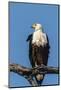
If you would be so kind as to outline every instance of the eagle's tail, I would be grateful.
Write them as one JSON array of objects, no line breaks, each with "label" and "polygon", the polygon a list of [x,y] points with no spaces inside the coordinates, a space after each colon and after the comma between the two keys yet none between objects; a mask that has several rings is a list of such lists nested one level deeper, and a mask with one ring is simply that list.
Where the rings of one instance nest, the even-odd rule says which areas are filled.
[{"label": "eagle's tail", "polygon": [[44,77],[45,76],[41,74],[37,74],[35,77],[38,84],[39,85],[41,85]]}]

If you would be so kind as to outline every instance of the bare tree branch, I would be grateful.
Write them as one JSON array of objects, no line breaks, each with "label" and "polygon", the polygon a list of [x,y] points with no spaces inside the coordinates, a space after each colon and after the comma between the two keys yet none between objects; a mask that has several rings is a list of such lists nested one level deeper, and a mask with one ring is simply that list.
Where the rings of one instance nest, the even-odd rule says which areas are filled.
[{"label": "bare tree branch", "polygon": [[17,74],[22,76],[27,79],[32,86],[38,86],[38,85],[37,81],[33,78],[36,74],[40,73],[41,74],[59,74],[59,68],[47,66],[44,66],[44,65],[32,68],[23,67],[23,66],[16,64],[10,64],[9,67],[9,71],[17,73]]},{"label": "bare tree branch", "polygon": [[38,84],[36,80],[32,78],[34,77],[31,76],[27,76],[29,77],[25,77],[29,82],[32,86],[38,86]]},{"label": "bare tree branch", "polygon": [[29,71],[30,73],[30,69],[17,64],[10,64],[9,66],[9,70],[12,72],[14,72],[20,75],[27,75],[28,73]]},{"label": "bare tree branch", "polygon": [[27,79],[32,86],[38,86],[38,84],[35,79],[34,80],[32,74],[31,76],[32,72],[30,68],[28,68],[24,67],[17,64],[10,64],[9,66],[9,70],[12,72],[18,73],[17,74],[22,76]]}]

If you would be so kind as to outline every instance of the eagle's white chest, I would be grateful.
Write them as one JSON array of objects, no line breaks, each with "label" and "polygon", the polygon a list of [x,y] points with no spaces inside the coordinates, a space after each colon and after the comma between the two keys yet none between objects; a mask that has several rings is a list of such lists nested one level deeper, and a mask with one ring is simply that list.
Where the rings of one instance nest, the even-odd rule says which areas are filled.
[{"label": "eagle's white chest", "polygon": [[38,46],[45,46],[47,43],[47,39],[46,34],[42,32],[39,30],[37,32],[36,30],[33,34],[32,44],[36,44]]}]

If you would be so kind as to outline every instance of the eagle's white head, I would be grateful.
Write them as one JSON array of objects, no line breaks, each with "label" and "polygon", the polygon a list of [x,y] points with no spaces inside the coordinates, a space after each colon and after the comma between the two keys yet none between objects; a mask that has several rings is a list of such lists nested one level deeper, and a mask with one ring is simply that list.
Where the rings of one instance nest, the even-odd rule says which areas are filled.
[{"label": "eagle's white head", "polygon": [[43,29],[41,24],[37,23],[36,23],[32,25],[32,27],[35,31],[40,30],[42,31]]},{"label": "eagle's white head", "polygon": [[43,31],[42,25],[38,23],[34,24],[33,23],[32,28],[36,31],[34,32],[33,33],[33,38],[32,43],[34,44],[35,42],[37,46],[41,46],[39,45],[44,46],[45,46],[47,42],[47,38],[45,33]]}]

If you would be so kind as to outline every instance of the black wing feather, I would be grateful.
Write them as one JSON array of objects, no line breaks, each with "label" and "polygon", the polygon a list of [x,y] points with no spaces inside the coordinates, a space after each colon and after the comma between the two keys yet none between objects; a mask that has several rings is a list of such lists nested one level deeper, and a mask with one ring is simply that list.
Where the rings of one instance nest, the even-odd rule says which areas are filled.
[{"label": "black wing feather", "polygon": [[32,36],[34,35],[30,34],[27,39],[26,41],[29,41],[29,58],[32,68],[34,66],[32,56]]},{"label": "black wing feather", "polygon": [[27,41],[31,40],[32,36],[32,34],[30,34],[27,39],[26,41]]}]

